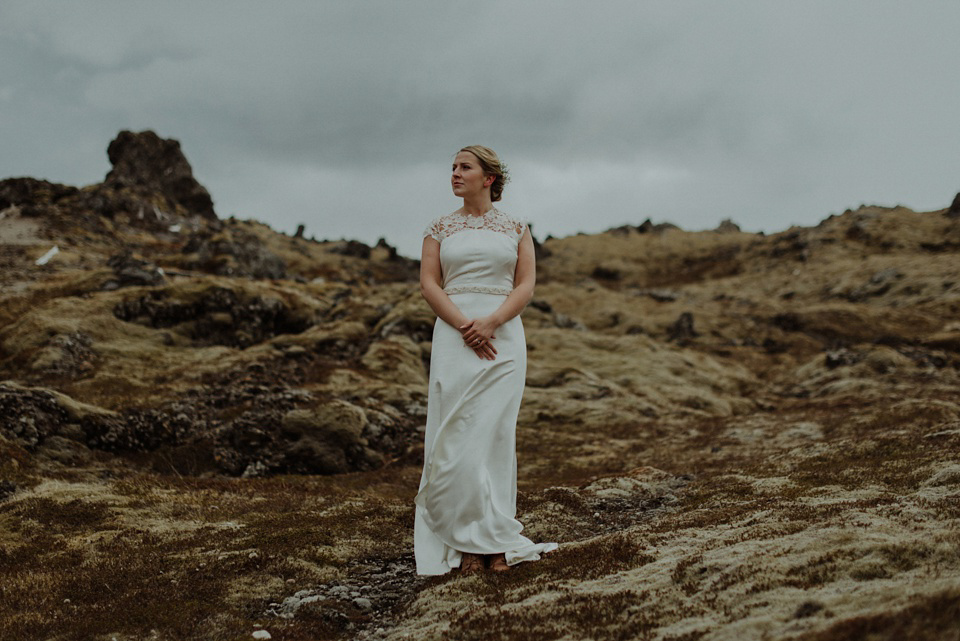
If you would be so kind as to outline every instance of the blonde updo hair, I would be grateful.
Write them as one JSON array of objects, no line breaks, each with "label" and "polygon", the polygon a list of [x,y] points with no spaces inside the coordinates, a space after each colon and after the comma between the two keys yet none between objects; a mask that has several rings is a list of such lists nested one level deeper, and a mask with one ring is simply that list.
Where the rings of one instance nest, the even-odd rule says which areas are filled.
[{"label": "blonde updo hair", "polygon": [[469,152],[477,157],[484,175],[489,176],[494,176],[495,178],[490,188],[491,192],[491,200],[494,202],[500,201],[503,189],[505,185],[510,180],[506,164],[502,163],[496,153],[491,149],[487,147],[479,145],[470,145],[459,150]]}]

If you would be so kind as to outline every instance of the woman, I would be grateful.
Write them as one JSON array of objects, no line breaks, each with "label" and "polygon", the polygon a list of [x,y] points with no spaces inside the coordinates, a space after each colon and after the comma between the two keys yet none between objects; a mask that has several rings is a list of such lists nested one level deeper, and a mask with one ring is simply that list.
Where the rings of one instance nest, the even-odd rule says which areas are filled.
[{"label": "woman", "polygon": [[558,547],[556,543],[536,544],[520,534],[523,526],[516,520],[516,477],[515,428],[526,375],[526,342],[519,314],[532,297],[535,278],[534,249],[529,227],[494,208],[492,202],[499,201],[508,175],[494,152],[484,146],[468,146],[459,151],[453,163],[451,180],[453,193],[464,200],[461,209],[434,220],[424,233],[420,279],[421,293],[438,317],[433,334],[423,474],[416,499],[415,550],[418,574],[443,574],[458,566],[464,574],[482,569],[485,561],[493,571],[502,571],[522,561],[534,560]]}]

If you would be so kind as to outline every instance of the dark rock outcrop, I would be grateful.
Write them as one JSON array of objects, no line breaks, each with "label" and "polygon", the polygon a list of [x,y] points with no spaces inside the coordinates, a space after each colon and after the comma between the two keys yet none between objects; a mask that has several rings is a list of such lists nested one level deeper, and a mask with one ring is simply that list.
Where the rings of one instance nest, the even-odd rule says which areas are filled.
[{"label": "dark rock outcrop", "polygon": [[681,230],[679,226],[667,222],[655,224],[649,218],[635,228],[638,233],[650,233],[648,232],[661,233],[670,230]]},{"label": "dark rock outcrop", "polygon": [[684,312],[678,318],[668,329],[668,341],[672,342],[676,342],[681,345],[686,345],[700,334],[695,331],[693,315],[689,312]]},{"label": "dark rock outcrop", "polygon": [[182,252],[186,255],[180,266],[188,269],[197,270],[224,276],[245,276],[256,278],[280,279],[286,277],[286,266],[283,260],[267,249],[259,238],[238,228],[230,227],[228,223],[221,231],[203,229],[191,235],[183,247]]},{"label": "dark rock outcrop", "polygon": [[359,241],[351,240],[346,240],[332,247],[330,252],[346,256],[351,256],[363,259],[369,259],[371,255],[371,248],[367,245]]},{"label": "dark rock outcrop", "polygon": [[242,349],[261,342],[279,334],[298,334],[310,326],[310,320],[289,307],[277,298],[249,297],[243,293],[222,287],[211,287],[198,292],[184,295],[173,289],[153,290],[137,298],[127,300],[115,306],[114,315],[119,319],[155,328],[167,328],[190,339],[195,346],[224,345]]},{"label": "dark rock outcrop", "polygon": [[615,268],[611,268],[599,265],[594,268],[590,275],[595,279],[611,281],[616,281],[620,280],[622,276],[619,270]]},{"label": "dark rock outcrop", "polygon": [[741,228],[734,222],[728,218],[723,220],[714,231],[721,233],[733,233],[740,232]]},{"label": "dark rock outcrop", "polygon": [[387,260],[394,262],[395,261],[402,261],[403,257],[399,255],[396,248],[388,243],[385,238],[381,237],[375,246],[376,249],[380,249],[386,252],[387,256]]},{"label": "dark rock outcrop", "polygon": [[535,259],[539,261],[551,255],[551,251],[541,243],[533,233],[533,224],[529,224],[528,227],[530,231],[532,240],[534,245]]},{"label": "dark rock outcrop", "polygon": [[7,180],[0,181],[0,211],[15,205],[21,207],[21,213],[28,216],[35,215],[37,206],[49,206],[66,197],[77,194],[78,188],[27,177],[5,179]]},{"label": "dark rock outcrop", "polygon": [[147,194],[160,193],[168,200],[173,209],[179,204],[189,213],[213,220],[217,218],[209,192],[193,177],[192,168],[180,148],[178,140],[160,138],[157,134],[149,130],[137,133],[124,130],[108,146],[108,156],[113,167],[106,177],[103,186],[117,189],[128,188],[139,193]]},{"label": "dark rock outcrop", "polygon": [[960,192],[955,197],[952,203],[946,212],[946,216],[950,218],[960,218]]},{"label": "dark rock outcrop", "polygon": [[157,266],[133,257],[130,252],[124,252],[110,257],[106,264],[113,269],[115,276],[102,285],[101,290],[112,290],[124,287],[135,286],[154,286],[163,284],[165,280],[163,273]]},{"label": "dark rock outcrop", "polygon": [[69,419],[67,412],[59,405],[53,395],[48,392],[38,391],[0,382],[0,434],[18,443],[29,450],[33,449],[47,437],[58,432],[63,424],[67,423]]}]

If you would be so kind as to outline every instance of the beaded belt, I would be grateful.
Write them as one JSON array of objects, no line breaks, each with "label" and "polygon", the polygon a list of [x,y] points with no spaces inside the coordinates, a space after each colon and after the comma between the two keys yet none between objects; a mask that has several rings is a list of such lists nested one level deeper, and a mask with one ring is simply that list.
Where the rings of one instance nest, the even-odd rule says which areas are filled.
[{"label": "beaded belt", "polygon": [[444,290],[447,294],[454,294],[470,292],[503,295],[510,295],[512,288],[497,286],[473,285],[465,285],[463,286],[457,286],[445,287]]}]

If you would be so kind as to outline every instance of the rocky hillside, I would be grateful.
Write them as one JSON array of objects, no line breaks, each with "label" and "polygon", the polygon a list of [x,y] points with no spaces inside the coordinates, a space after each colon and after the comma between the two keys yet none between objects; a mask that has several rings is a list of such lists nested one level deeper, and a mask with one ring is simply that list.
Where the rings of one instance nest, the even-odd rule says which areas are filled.
[{"label": "rocky hillside", "polygon": [[113,168],[101,184],[78,188],[23,177],[0,181],[0,638],[27,639],[661,639],[949,639],[960,623],[960,200],[946,210],[920,213],[904,208],[864,207],[770,236],[741,233],[733,223],[697,234],[647,222],[598,234],[548,239],[538,246],[538,287],[525,314],[530,366],[518,430],[520,517],[531,537],[560,541],[558,553],[505,574],[416,578],[412,562],[412,500],[419,478],[433,315],[417,293],[417,266],[382,240],[377,246],[285,236],[258,222],[218,219],[211,196],[194,178],[178,143],[147,133],[122,132],[107,150]]}]

